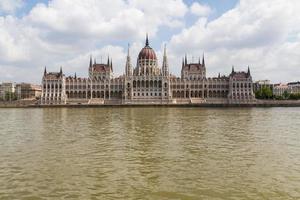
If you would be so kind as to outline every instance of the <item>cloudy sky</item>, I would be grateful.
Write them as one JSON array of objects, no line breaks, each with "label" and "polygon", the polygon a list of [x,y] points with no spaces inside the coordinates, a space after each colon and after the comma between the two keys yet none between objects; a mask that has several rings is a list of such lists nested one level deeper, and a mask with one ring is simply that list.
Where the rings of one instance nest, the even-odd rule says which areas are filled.
[{"label": "cloudy sky", "polygon": [[205,54],[208,76],[215,76],[219,73],[227,75],[234,64],[236,70],[246,70],[249,64],[254,80],[269,79],[274,83],[300,80],[300,0],[200,0],[196,1],[190,0],[67,0],[0,0],[0,81],[20,81],[39,83],[45,66],[47,66],[48,71],[58,71],[61,65],[66,75],[72,75],[76,72],[80,76],[86,77],[90,55],[96,58],[97,62],[106,61],[108,54],[113,60],[115,75],[123,74],[128,43],[130,43],[132,60],[135,66],[137,53],[144,45],[145,35],[149,32],[150,44],[156,51],[160,64],[162,59],[162,48],[166,42],[171,73],[180,75],[181,60],[186,52],[190,61],[197,61],[200,55]]}]

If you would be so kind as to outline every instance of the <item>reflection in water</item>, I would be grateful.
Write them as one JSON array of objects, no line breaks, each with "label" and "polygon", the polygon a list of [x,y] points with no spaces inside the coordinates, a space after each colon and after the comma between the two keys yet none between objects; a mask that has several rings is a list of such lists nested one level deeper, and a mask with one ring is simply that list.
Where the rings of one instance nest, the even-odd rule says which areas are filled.
[{"label": "reflection in water", "polygon": [[300,199],[300,142],[299,138],[300,126],[300,108],[209,109],[201,108],[163,108],[157,107],[147,108],[134,108],[42,109],[0,109],[0,199],[203,199]]}]

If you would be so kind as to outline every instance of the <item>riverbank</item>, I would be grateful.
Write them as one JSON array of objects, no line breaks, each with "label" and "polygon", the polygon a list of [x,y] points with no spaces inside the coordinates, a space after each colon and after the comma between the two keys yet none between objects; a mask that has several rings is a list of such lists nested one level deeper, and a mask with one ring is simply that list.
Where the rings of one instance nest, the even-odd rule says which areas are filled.
[{"label": "riverbank", "polygon": [[300,107],[300,100],[257,100],[253,102],[241,103],[234,103],[214,102],[191,103],[172,103],[166,104],[152,103],[142,104],[144,103],[136,104],[118,104],[114,103],[98,104],[74,104],[52,105],[41,105],[37,104],[37,101],[29,100],[31,101],[27,101],[5,102],[0,102],[0,108],[60,108],[64,107],[71,108],[75,108],[98,107],[147,107],[151,106],[158,107]]}]

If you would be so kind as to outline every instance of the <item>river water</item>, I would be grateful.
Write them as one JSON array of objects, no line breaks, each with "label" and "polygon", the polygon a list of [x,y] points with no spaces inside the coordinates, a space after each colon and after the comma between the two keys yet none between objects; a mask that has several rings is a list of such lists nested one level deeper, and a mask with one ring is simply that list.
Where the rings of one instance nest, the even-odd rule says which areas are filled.
[{"label": "river water", "polygon": [[225,199],[300,199],[300,108],[179,108],[140,107],[136,108],[71,108],[33,109],[0,109],[0,200],[25,199],[31,200],[42,199],[164,199],[168,200]]}]

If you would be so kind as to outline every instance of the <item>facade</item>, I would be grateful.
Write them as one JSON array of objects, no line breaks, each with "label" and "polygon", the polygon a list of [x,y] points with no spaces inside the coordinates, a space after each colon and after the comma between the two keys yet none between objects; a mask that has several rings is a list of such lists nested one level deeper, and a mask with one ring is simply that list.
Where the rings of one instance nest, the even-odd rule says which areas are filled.
[{"label": "facade", "polygon": [[291,82],[287,84],[289,89],[288,90],[289,93],[294,94],[300,94],[300,82],[299,81],[297,82]]},{"label": "facade", "polygon": [[274,86],[273,93],[276,96],[281,96],[286,92],[290,94],[300,94],[300,83],[299,81],[297,82],[290,82],[286,84],[277,84]]},{"label": "facade", "polygon": [[276,84],[274,87],[273,91],[273,95],[277,96],[281,96],[285,93],[283,92],[288,92],[288,88],[289,89],[287,84]]},{"label": "facade", "polygon": [[229,76],[222,76],[207,78],[205,60],[203,55],[202,62],[188,62],[187,57],[183,58],[181,73],[181,77],[176,77],[170,73],[166,49],[166,46],[164,50],[162,66],[159,67],[155,51],[150,47],[147,35],[145,46],[140,52],[137,59],[137,65],[133,67],[128,46],[128,51],[125,66],[125,74],[118,77],[114,77],[112,59],[108,58],[107,63],[93,63],[91,56],[88,70],[89,78],[81,78],[76,76],[65,76],[61,68],[60,72],[47,72],[46,67],[42,80],[42,94],[40,103],[45,105],[52,104],[181,104],[210,102],[233,103],[246,103],[255,100],[253,92],[253,84],[249,66],[247,72],[236,72],[233,67]]},{"label": "facade", "polygon": [[40,85],[36,85],[28,83],[19,83],[15,85],[17,86],[16,87],[15,92],[18,100],[23,99],[35,99],[40,97],[42,92],[41,86]]},{"label": "facade", "polygon": [[9,82],[5,82],[7,83],[2,83],[0,86],[0,99],[5,100],[12,100],[13,96],[13,95],[15,92],[15,83]]},{"label": "facade", "polygon": [[255,92],[260,90],[264,87],[270,88],[273,92],[274,86],[274,84],[270,83],[270,80],[258,80],[260,81],[256,81],[253,86],[253,91]]}]

